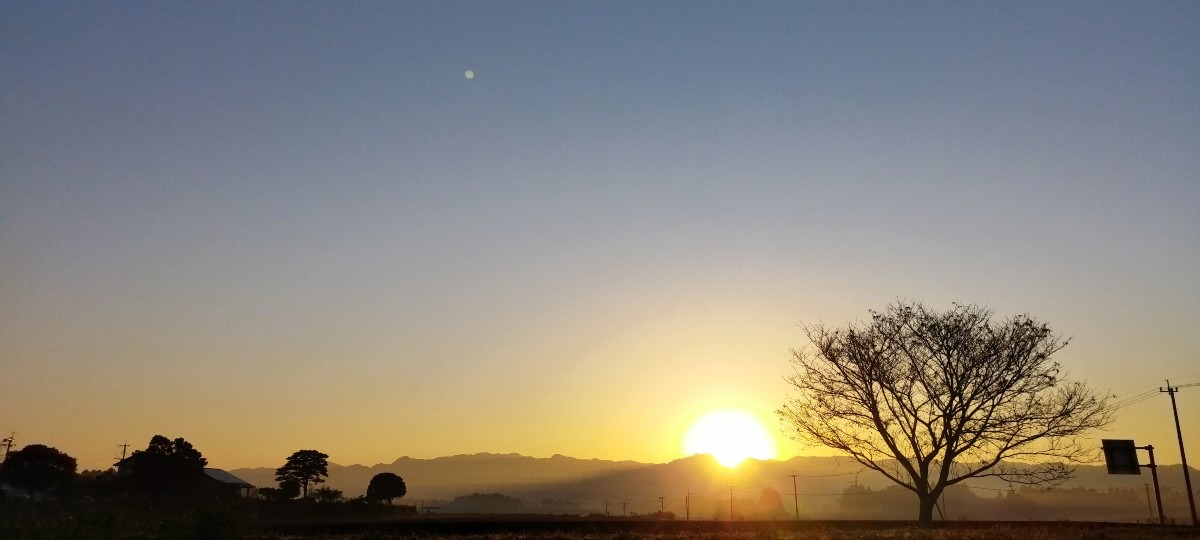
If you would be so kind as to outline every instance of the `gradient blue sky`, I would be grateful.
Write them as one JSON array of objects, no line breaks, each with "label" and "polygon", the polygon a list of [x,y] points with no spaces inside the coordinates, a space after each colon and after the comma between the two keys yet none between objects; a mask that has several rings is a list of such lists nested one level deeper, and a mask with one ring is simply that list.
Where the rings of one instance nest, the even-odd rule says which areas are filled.
[{"label": "gradient blue sky", "polygon": [[[1001,316],[1030,312],[1074,341],[1059,357],[1073,375],[1120,396],[1200,379],[1200,10],[1197,2],[35,2],[0,1],[0,432],[65,449],[88,468],[104,467],[123,440],[142,448],[153,433],[187,437],[218,467],[277,465],[295,449],[318,448],[342,464],[486,451],[660,461],[679,457],[682,432],[697,415],[717,405],[745,408],[769,422],[786,394],[789,348],[806,344],[798,322],[845,324],[900,297],[946,308],[953,301],[987,304]],[[1178,462],[1168,400],[1163,395],[1123,410],[1109,437],[1155,444],[1161,461]],[[1179,393],[1185,436],[1200,455],[1199,386]],[[780,438],[782,455],[810,452]]]}]

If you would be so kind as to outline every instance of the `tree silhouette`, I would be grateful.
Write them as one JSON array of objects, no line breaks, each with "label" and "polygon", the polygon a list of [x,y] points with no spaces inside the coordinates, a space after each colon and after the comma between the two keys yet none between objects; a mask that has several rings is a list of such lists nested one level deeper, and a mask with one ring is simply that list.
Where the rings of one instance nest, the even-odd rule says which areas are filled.
[{"label": "tree silhouette", "polygon": [[394,498],[401,498],[405,496],[407,491],[404,480],[399,476],[393,473],[388,472],[384,472],[374,475],[371,479],[366,492],[367,498],[375,500],[382,500],[391,505]]},{"label": "tree silhouette", "polygon": [[296,479],[289,478],[279,482],[279,488],[264,487],[258,490],[260,495],[268,500],[277,501],[284,501],[294,499],[301,494],[300,484]]},{"label": "tree silhouette", "polygon": [[788,514],[784,507],[781,494],[773,488],[768,486],[763,488],[756,505],[755,512],[757,519],[769,519],[786,518]]},{"label": "tree silhouette", "polygon": [[301,487],[298,480],[290,478],[280,481],[279,482],[279,490],[282,497],[288,500],[298,498],[301,494]]},{"label": "tree silhouette", "polygon": [[314,501],[319,503],[330,504],[339,502],[343,500],[343,492],[339,490],[324,486],[319,488],[314,489],[312,495]]},{"label": "tree silhouette", "polygon": [[33,444],[11,453],[0,466],[0,476],[14,485],[26,489],[31,499],[39,492],[43,492],[69,481],[75,477],[77,464],[75,459],[57,449],[39,444]]},{"label": "tree silhouette", "polygon": [[328,455],[315,450],[299,450],[288,457],[284,465],[276,470],[276,480],[282,483],[287,480],[293,480],[299,483],[302,489],[302,495],[307,498],[309,485],[323,483],[328,474]]},{"label": "tree silhouette", "polygon": [[119,474],[135,490],[151,496],[165,496],[169,497],[190,495],[197,492],[205,476],[204,469],[208,461],[189,442],[182,438],[171,440],[161,435],[155,435],[150,441],[146,449],[134,451],[131,455],[118,463]]},{"label": "tree silhouette", "polygon": [[1068,344],[1052,334],[1048,326],[1024,315],[994,324],[989,309],[957,304],[948,312],[934,312],[917,303],[897,303],[873,314],[870,324],[831,329],[820,325],[805,327],[816,353],[793,351],[795,372],[787,379],[796,392],[777,413],[796,439],[837,449],[917,495],[920,523],[931,522],[936,501],[946,488],[972,477],[995,476],[1017,484],[1055,484],[1069,478],[1075,464],[1091,457],[1075,437],[1111,422],[1113,407],[1082,383],[1065,381],[1060,365],[1049,358]]}]

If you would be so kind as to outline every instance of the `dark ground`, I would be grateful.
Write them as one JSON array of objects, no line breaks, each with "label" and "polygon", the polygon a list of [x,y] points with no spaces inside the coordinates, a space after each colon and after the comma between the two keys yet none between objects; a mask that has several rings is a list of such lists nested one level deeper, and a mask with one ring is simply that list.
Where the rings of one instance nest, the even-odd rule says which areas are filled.
[{"label": "dark ground", "polygon": [[926,527],[918,527],[914,522],[870,521],[663,521],[515,515],[511,516],[457,516],[415,517],[392,521],[367,523],[280,524],[268,528],[267,537],[300,538],[412,538],[431,539],[454,538],[497,540],[578,540],[701,539],[706,540],[877,539],[1038,539],[1061,538],[1096,540],[1114,540],[1200,538],[1200,528],[1133,524],[1070,522],[938,522]]}]

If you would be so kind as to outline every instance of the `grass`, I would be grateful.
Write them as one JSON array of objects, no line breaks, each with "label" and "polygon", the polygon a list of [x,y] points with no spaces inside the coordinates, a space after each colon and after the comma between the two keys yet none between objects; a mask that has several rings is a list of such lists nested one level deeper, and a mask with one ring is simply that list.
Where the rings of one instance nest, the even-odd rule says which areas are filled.
[{"label": "grass", "polygon": [[308,540],[316,538],[331,540],[373,540],[396,539],[431,540],[1038,540],[1061,539],[1096,540],[1155,540],[1200,538],[1195,530],[1142,528],[1116,528],[1026,527],[1014,528],[999,526],[986,529],[924,529],[909,527],[865,529],[816,528],[802,531],[767,534],[742,532],[686,533],[647,534],[643,533],[609,533],[599,534],[575,533],[566,531],[541,533],[530,535],[520,534],[436,535],[431,536],[406,534],[379,530],[337,535],[266,535],[255,538],[263,540]]},{"label": "grass", "polygon": [[794,540],[1164,540],[1200,539],[1200,528],[1178,526],[1069,522],[940,522],[924,528],[910,522],[854,521],[781,521],[747,522],[622,520],[540,516],[417,516],[393,517],[355,515],[343,520],[322,519],[330,516],[311,515],[312,520],[265,521],[245,506],[178,508],[170,511],[98,506],[49,508],[30,505],[0,505],[0,540],[101,539],[148,540],[161,539],[332,540]]},{"label": "grass", "polygon": [[1038,540],[1061,539],[1084,540],[1147,540],[1200,539],[1200,528],[1060,522],[1000,523],[967,522],[940,524],[930,527],[920,527],[912,523],[878,522],[743,522],[734,524],[718,522],[677,522],[657,523],[607,522],[599,529],[591,522],[564,523],[476,522],[469,527],[408,527],[402,523],[364,525],[356,530],[348,528],[334,529],[292,530],[261,535],[260,539],[305,540],[317,538],[335,540],[371,540],[394,539],[430,540]]}]

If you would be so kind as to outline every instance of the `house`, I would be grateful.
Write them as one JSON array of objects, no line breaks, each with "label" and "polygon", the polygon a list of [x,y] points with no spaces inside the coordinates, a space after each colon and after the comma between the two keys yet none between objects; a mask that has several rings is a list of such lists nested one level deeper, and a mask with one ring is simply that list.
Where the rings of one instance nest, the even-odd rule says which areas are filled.
[{"label": "house", "polygon": [[218,490],[237,495],[244,498],[249,497],[255,488],[253,485],[241,479],[222,469],[210,468],[205,468],[206,484]]}]

